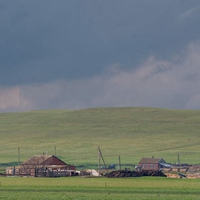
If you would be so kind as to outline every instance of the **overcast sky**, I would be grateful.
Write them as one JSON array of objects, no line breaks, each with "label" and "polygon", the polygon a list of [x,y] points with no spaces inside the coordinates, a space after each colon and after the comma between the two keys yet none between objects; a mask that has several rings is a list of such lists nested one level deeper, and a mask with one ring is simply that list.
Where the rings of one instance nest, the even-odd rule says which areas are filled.
[{"label": "overcast sky", "polygon": [[12,112],[47,109],[79,109],[95,107],[124,106],[138,106],[180,109],[200,109],[200,0],[90,0],[0,0],[0,112]]}]

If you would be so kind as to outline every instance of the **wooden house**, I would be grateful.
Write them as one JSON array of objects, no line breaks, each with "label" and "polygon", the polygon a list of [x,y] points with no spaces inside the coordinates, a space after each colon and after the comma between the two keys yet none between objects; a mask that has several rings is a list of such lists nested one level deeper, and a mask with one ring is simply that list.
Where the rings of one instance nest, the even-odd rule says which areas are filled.
[{"label": "wooden house", "polygon": [[167,167],[170,167],[170,165],[166,163],[164,159],[160,158],[142,158],[139,163],[138,166],[138,170],[148,170],[157,171]]},{"label": "wooden house", "polygon": [[53,177],[68,176],[75,175],[76,173],[76,167],[72,165],[67,164],[63,161],[57,157],[53,155],[36,155],[27,160],[22,163],[21,166],[13,167],[8,169],[8,173],[14,175],[22,175],[38,177],[38,176],[43,177]]}]

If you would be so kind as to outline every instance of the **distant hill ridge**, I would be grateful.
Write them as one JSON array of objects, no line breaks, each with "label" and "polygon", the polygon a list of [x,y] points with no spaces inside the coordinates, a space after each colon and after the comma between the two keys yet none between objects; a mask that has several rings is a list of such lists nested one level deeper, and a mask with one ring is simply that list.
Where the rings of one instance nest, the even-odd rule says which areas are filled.
[{"label": "distant hill ridge", "polygon": [[200,110],[179,110],[155,108],[133,107],[113,107],[109,108],[96,108],[77,110],[44,110],[16,113],[0,113],[0,163],[16,163],[18,160],[18,146],[20,149],[20,162],[34,155],[45,154],[56,154],[68,163],[80,165],[93,164],[97,164],[97,147],[101,146],[103,154],[107,163],[117,163],[119,154],[123,163],[137,163],[141,157],[162,157],[168,162],[176,162],[178,153],[181,162],[196,163],[200,163],[199,159],[200,147]]}]

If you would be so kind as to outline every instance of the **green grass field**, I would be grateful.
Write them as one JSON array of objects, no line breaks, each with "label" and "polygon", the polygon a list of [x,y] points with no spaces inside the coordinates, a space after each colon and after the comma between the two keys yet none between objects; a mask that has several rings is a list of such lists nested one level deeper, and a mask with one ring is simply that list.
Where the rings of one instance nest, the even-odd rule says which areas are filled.
[{"label": "green grass field", "polygon": [[130,165],[137,164],[142,157],[162,157],[168,162],[174,163],[177,162],[177,156],[179,153],[181,163],[199,164],[200,160],[199,156],[200,150],[200,110],[177,110],[150,108],[136,108],[128,107],[126,108],[97,108],[71,111],[61,110],[35,111],[19,113],[4,113],[0,114],[0,168],[10,165],[17,165],[18,161],[18,147],[20,147],[20,162],[24,161],[34,155],[38,155],[43,153],[54,154],[56,145],[56,154],[67,163],[78,166],[78,168],[97,167],[98,157],[97,147],[100,146],[105,160],[107,164],[118,163],[118,156],[121,155],[121,163]]},{"label": "green grass field", "polygon": [[156,199],[163,200],[175,199],[178,200],[186,200],[199,199],[200,195],[200,179],[193,180],[189,179],[177,179],[145,177],[141,178],[116,178],[112,179],[106,178],[83,178],[79,177],[57,178],[36,178],[4,177],[0,177],[0,199],[18,199],[22,200],[35,199],[49,199],[47,200],[56,199],[124,199],[122,200],[135,199],[142,200],[146,199],[158,200]]}]

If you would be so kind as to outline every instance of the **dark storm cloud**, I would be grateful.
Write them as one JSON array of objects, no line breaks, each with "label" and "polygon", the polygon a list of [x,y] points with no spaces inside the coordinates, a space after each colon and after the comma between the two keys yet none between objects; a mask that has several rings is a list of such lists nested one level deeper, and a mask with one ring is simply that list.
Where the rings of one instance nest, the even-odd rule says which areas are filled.
[{"label": "dark storm cloud", "polygon": [[47,83],[18,86],[7,88],[0,88],[0,112],[17,111],[23,111],[27,110],[60,108],[61,109],[79,109],[91,107],[126,106],[141,106],[183,109],[200,109],[200,93],[199,89],[200,83],[200,70],[199,66],[200,60],[200,42],[189,45],[181,56],[177,55],[174,59],[170,61],[160,60],[154,57],[150,57],[134,70],[125,70],[117,64],[110,66],[110,69],[104,74],[86,79],[66,81],[56,81]]},{"label": "dark storm cloud", "polygon": [[[199,24],[200,14],[200,0],[171,0],[167,1],[153,0],[96,0],[56,0],[1,0],[0,5],[0,99],[0,111],[17,111],[31,109],[41,109],[60,108],[73,109],[100,106],[148,106],[182,108],[198,108],[198,90],[193,84],[198,82],[200,73],[197,67],[199,52],[200,28]],[[161,84],[161,77],[166,81],[164,93],[157,85]],[[179,85],[184,85],[187,91],[183,88]],[[191,66],[196,66],[190,70]],[[155,98],[158,94],[159,98]]]},{"label": "dark storm cloud", "polygon": [[109,1],[103,0],[99,1],[79,0],[68,1],[62,0],[55,1],[47,0],[36,0],[32,1],[28,0],[11,0],[7,1],[1,1],[0,20],[0,25],[1,29],[0,36],[1,40],[0,51],[1,68],[0,85],[8,85],[50,81],[60,79],[71,80],[77,78],[89,77],[95,74],[98,74],[105,70],[108,65],[118,62],[122,64],[124,68],[132,68],[145,59],[150,55],[154,55],[164,58],[168,58],[190,42],[198,38],[200,34],[199,19],[199,12],[195,11],[200,2],[196,1],[160,1],[156,0],[148,1],[143,0],[139,1],[125,0],[127,1]]}]

